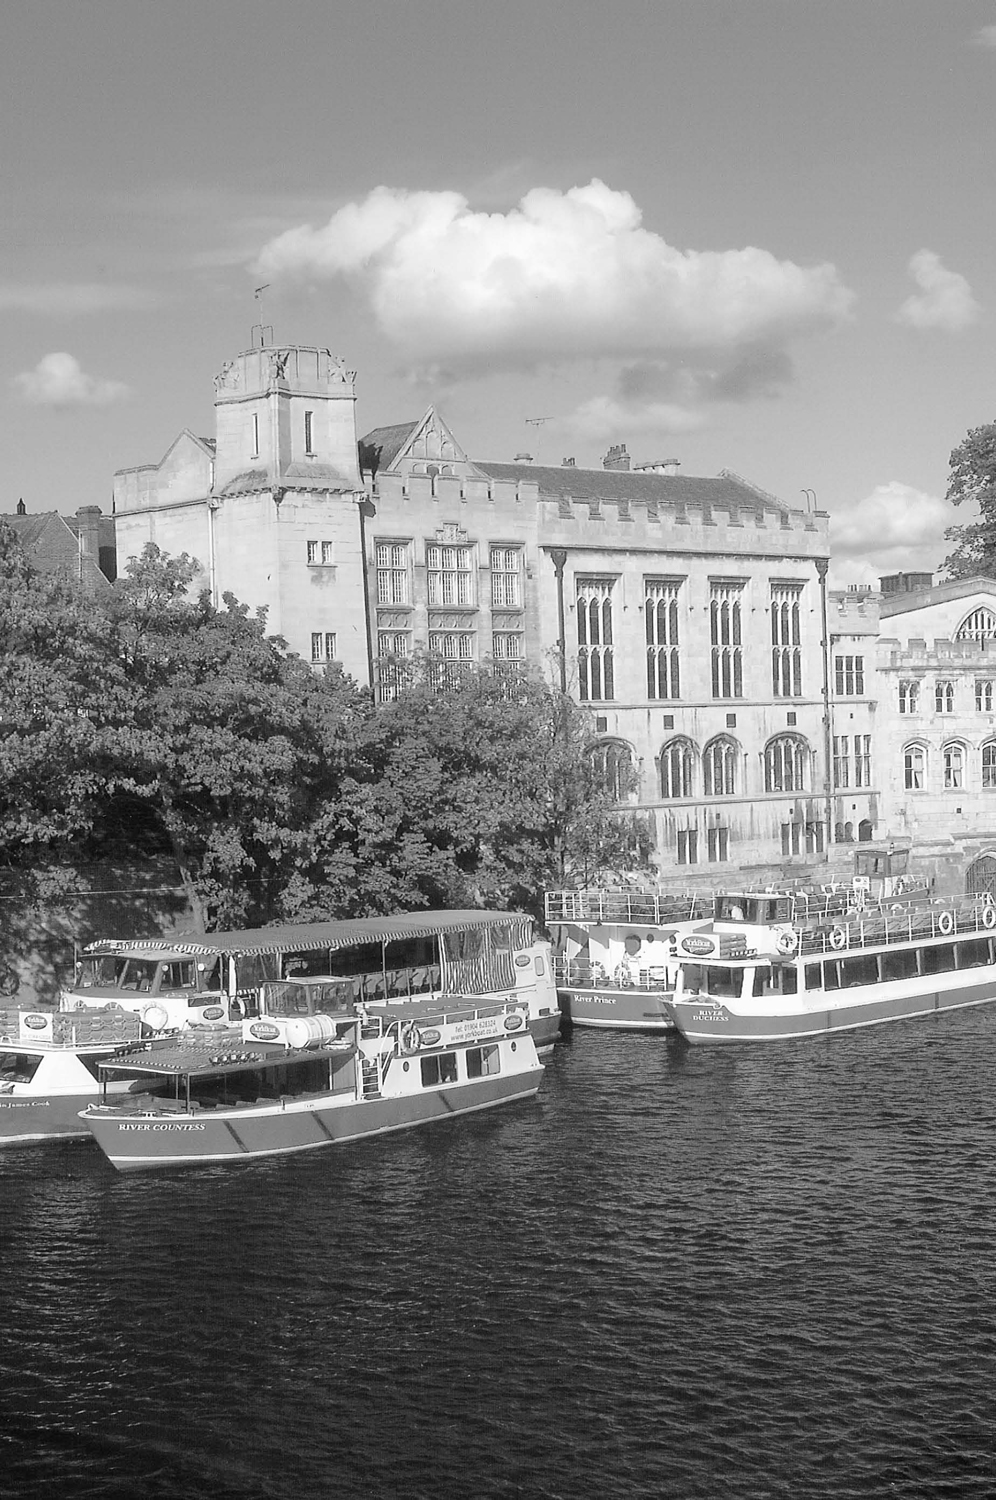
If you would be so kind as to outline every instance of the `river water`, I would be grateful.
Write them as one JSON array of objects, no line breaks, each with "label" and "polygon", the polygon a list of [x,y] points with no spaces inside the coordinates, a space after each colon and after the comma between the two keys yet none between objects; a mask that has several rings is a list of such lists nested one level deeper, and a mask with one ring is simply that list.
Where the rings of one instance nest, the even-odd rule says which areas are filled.
[{"label": "river water", "polygon": [[996,1007],[811,1042],[692,1050],[677,1038],[577,1032],[554,1052],[538,1101],[417,1131],[266,1164],[161,1175],[118,1176],[88,1142],[0,1154],[2,1373],[0,1488],[4,1499],[289,1500],[647,1497],[713,1500],[993,1497],[996,1487]]}]

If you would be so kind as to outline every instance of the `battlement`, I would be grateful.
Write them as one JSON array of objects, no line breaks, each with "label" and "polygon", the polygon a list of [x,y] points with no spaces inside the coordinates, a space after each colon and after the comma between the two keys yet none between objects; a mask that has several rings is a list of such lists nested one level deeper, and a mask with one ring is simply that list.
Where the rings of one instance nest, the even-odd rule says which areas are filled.
[{"label": "battlement", "polygon": [[277,392],[293,395],[351,397],[355,395],[355,372],[346,369],[343,361],[328,350],[315,346],[275,345],[259,347],[244,351],[224,365],[214,381],[216,404],[237,401]]},{"label": "battlement", "polygon": [[987,671],[996,670],[996,638],[973,640],[953,640],[940,637],[929,644],[924,638],[911,638],[904,644],[896,638],[880,637],[879,642],[879,669],[938,669],[977,664],[984,665]]}]

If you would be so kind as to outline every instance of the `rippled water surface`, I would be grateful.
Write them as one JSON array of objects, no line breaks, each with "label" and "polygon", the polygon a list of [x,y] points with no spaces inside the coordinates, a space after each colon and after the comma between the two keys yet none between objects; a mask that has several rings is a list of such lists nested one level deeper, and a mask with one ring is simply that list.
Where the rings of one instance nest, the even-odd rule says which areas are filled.
[{"label": "rippled water surface", "polygon": [[993,1497],[996,1489],[996,1007],[819,1041],[759,1048],[689,1049],[677,1039],[577,1032],[554,1053],[537,1102],[282,1162],[163,1175],[118,1176],[88,1142],[0,1154],[3,1343],[0,1490],[5,1498],[287,1500],[335,1497],[676,1497],[681,1500],[781,1497]]}]

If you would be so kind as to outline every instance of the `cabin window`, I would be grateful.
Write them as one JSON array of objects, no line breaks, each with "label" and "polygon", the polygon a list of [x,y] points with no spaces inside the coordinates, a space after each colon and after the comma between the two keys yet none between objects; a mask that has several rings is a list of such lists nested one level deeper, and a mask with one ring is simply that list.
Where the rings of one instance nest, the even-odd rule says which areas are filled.
[{"label": "cabin window", "polygon": [[991,960],[989,939],[981,938],[956,944],[957,968],[964,969],[989,965]]},{"label": "cabin window", "polygon": [[872,954],[863,954],[841,961],[842,981],[841,987],[845,988],[877,983],[879,977],[877,956]]},{"label": "cabin window", "polygon": [[197,973],[195,964],[193,960],[182,960],[162,964],[160,983],[160,992],[175,989],[191,989],[195,986]]},{"label": "cabin window", "polygon": [[884,952],[880,956],[882,980],[900,980],[917,977],[918,970],[916,949],[900,948]]},{"label": "cabin window", "polygon": [[421,1079],[423,1087],[429,1087],[456,1082],[457,1074],[456,1057],[454,1053],[444,1053],[420,1058],[421,1072]]},{"label": "cabin window", "polygon": [[682,966],[684,971],[684,988],[692,992],[704,992],[718,998],[739,998],[741,991],[744,971],[737,967],[729,968],[690,964]]},{"label": "cabin window", "polygon": [[116,955],[104,955],[86,957],[82,960],[77,983],[81,988],[98,987],[117,987],[119,978],[125,966],[125,961]]},{"label": "cabin window", "polygon": [[43,1059],[39,1056],[34,1056],[10,1052],[0,1052],[0,1084],[30,1083]]},{"label": "cabin window", "polygon": [[485,1047],[468,1049],[466,1060],[468,1078],[475,1078],[493,1075],[500,1072],[500,1055],[499,1048],[495,1045]]},{"label": "cabin window", "polygon": [[822,986],[822,966],[818,963],[813,964],[807,964],[805,967],[805,987],[807,991],[814,991],[819,990]]},{"label": "cabin window", "polygon": [[954,944],[945,944],[936,946],[925,947],[922,951],[921,962],[921,972],[926,975],[952,971],[955,967],[954,952]]},{"label": "cabin window", "polygon": [[754,980],[753,995],[761,998],[776,995],[794,995],[798,990],[797,973],[793,965],[778,965],[760,966],[754,971]]},{"label": "cabin window", "polygon": [[823,974],[823,988],[828,991],[841,988],[840,961],[836,960],[827,960],[822,964]]},{"label": "cabin window", "polygon": [[118,987],[123,990],[139,991],[143,992],[151,990],[158,966],[157,960],[128,959],[120,978]]}]

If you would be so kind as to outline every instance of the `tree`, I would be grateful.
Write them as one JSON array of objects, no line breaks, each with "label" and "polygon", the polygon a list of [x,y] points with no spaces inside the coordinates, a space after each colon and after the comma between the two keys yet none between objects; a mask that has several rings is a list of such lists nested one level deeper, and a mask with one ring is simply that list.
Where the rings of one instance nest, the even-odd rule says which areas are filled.
[{"label": "tree", "polygon": [[483,906],[541,911],[546,887],[648,867],[649,844],[643,824],[620,810],[597,780],[587,756],[589,736],[586,718],[573,702],[538,679],[525,676],[512,679],[483,670],[440,681],[440,665],[428,659],[415,665],[409,685],[363,722],[355,745],[352,780],[339,799],[323,808],[310,832],[311,862],[300,871],[294,886],[294,915],[312,917],[430,906]]},{"label": "tree", "polygon": [[970,430],[951,454],[947,497],[955,506],[971,501],[979,506],[979,521],[949,528],[945,532],[945,540],[955,543],[954,550],[944,559],[943,570],[953,578],[996,572],[996,422]]}]

